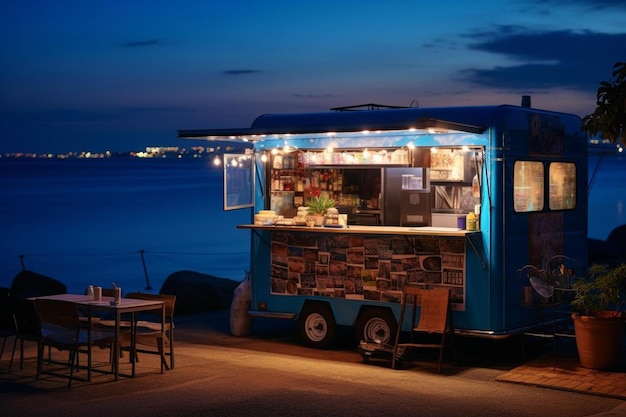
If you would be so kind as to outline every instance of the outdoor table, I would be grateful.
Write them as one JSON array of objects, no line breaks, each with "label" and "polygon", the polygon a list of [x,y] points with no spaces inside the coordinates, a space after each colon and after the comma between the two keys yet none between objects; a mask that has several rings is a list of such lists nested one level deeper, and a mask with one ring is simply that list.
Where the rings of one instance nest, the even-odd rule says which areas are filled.
[{"label": "outdoor table", "polygon": [[[124,314],[130,314],[131,348],[130,352],[131,360],[131,376],[135,377],[136,349],[136,335],[137,313],[144,311],[157,310],[161,309],[161,332],[162,334],[161,343],[163,343],[165,332],[165,306],[164,301],[123,298],[116,304],[113,297],[101,297],[101,300],[95,301],[91,295],[68,294],[60,294],[56,295],[37,297],[36,298],[60,300],[66,301],[75,302],[80,310],[85,312],[88,322],[88,363],[87,368],[88,376],[87,380],[91,380],[91,340],[92,322],[95,312],[105,312],[114,313],[115,317],[115,339],[113,351],[113,371],[115,380],[119,380],[119,362],[121,326],[121,319]],[[164,358],[161,358],[161,373],[164,373]],[[162,345],[160,350],[162,356],[164,351]]]}]

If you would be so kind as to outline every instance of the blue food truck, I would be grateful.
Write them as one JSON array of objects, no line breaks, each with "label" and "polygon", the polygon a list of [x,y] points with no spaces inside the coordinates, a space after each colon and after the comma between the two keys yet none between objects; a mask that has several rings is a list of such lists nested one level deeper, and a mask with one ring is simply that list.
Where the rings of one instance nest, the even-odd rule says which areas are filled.
[{"label": "blue food truck", "polygon": [[[511,105],[425,108],[401,108],[367,105],[365,109],[351,106],[318,113],[261,115],[247,128],[178,131],[181,138],[245,141],[251,146],[245,154],[224,154],[225,209],[252,207],[250,223],[237,227],[250,230],[251,242],[250,288],[251,292],[250,316],[297,320],[302,342],[312,347],[329,347],[335,342],[339,326],[355,327],[357,339],[391,343],[397,331],[404,285],[413,284],[450,289],[454,331],[464,335],[499,338],[521,333],[545,323],[547,294],[519,273],[529,267],[546,271],[552,259],[571,260],[584,267],[587,259],[587,138],[576,115]],[[317,226],[305,207],[324,199],[333,199],[334,206]],[[407,318],[401,328],[409,331],[411,323]]]}]

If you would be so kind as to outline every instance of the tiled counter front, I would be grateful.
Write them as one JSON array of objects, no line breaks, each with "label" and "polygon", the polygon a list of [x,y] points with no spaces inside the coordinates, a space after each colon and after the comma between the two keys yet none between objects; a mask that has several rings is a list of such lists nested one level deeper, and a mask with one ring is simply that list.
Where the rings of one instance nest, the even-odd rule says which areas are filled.
[{"label": "tiled counter front", "polygon": [[271,294],[318,296],[389,302],[400,302],[404,284],[425,284],[432,287],[445,286],[451,289],[453,308],[457,310],[465,310],[465,237],[453,236],[370,235],[364,234],[293,233],[288,231],[273,231],[271,242]]}]

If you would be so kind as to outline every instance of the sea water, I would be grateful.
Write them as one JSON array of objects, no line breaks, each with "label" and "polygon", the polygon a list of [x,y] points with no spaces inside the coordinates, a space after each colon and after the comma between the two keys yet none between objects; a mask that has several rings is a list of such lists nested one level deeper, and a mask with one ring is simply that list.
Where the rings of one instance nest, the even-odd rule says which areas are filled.
[{"label": "sea water", "polygon": [[14,276],[22,270],[22,262],[26,269],[57,279],[66,284],[69,292],[82,292],[90,284],[111,288],[113,281],[125,291],[145,290],[149,286],[157,293],[167,277],[176,271],[189,270],[235,280],[243,280],[250,261],[250,231],[237,229],[237,225],[252,222],[251,209],[223,211],[223,170],[213,165],[211,159],[149,159],[127,158],[95,159],[12,159],[2,158],[0,164],[0,286],[9,286]]},{"label": "sea water", "polygon": [[[189,270],[240,281],[250,267],[250,231],[237,229],[236,225],[251,223],[253,215],[251,209],[223,211],[223,168],[214,166],[211,159],[174,158],[156,159],[122,158],[100,159],[22,159],[1,158],[0,163],[0,286],[10,286],[13,277],[24,268],[62,281],[70,292],[82,292],[89,284],[111,287],[113,282],[127,291],[145,290],[149,286],[157,293],[167,277],[176,271]],[[626,223],[626,217],[623,210],[626,198],[626,160],[618,155],[603,159],[593,186],[589,192],[589,237],[604,240],[615,227]],[[590,176],[596,166],[597,159],[591,159]]]},{"label": "sea water", "polygon": [[[601,158],[591,156],[589,162],[589,176],[588,205],[589,209],[588,230],[588,237],[597,239],[605,240],[615,227],[626,224],[626,155],[619,154],[605,156]],[[595,170],[598,174],[593,178]]]}]

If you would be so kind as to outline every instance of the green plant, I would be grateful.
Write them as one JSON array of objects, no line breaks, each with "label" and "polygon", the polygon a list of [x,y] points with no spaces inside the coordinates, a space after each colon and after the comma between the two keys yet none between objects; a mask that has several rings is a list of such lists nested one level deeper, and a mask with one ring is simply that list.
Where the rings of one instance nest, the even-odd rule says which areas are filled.
[{"label": "green plant", "polygon": [[321,195],[314,197],[310,199],[307,205],[309,213],[314,214],[324,214],[328,208],[335,206],[335,200],[328,198],[325,194],[321,194]]},{"label": "green plant", "polygon": [[575,294],[572,304],[573,309],[583,315],[590,316],[621,316],[626,305],[626,262],[614,267],[606,265],[595,264],[590,267],[587,278],[579,278],[573,283],[573,287]]},{"label": "green plant", "polygon": [[614,144],[621,140],[622,144],[626,143],[626,62],[616,62],[613,67],[612,75],[613,79],[610,81],[602,81],[597,91],[596,110],[582,119],[582,130],[586,131],[589,135],[601,134],[603,138]]}]

